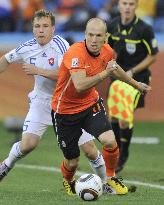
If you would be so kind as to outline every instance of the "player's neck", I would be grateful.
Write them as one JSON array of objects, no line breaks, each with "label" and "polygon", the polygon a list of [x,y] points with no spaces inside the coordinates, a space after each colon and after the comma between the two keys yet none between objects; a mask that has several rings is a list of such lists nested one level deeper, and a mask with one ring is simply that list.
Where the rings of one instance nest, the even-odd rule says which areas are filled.
[{"label": "player's neck", "polygon": [[130,17],[132,18],[123,18],[122,16],[121,21],[122,25],[128,25],[129,24],[134,20],[135,16]]},{"label": "player's neck", "polygon": [[86,39],[85,41],[85,45],[86,49],[90,56],[91,55],[93,57],[98,57],[100,54],[100,52],[96,53],[92,53],[88,48],[86,44]]}]

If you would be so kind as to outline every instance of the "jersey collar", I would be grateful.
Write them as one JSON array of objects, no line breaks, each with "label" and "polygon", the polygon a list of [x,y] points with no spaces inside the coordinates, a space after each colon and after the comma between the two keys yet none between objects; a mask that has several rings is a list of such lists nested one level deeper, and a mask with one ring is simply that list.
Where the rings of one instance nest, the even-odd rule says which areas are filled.
[{"label": "jersey collar", "polygon": [[118,31],[119,33],[123,33],[123,31],[126,31],[128,33],[124,35],[130,34],[133,29],[133,25],[134,25],[138,22],[138,18],[135,16],[131,22],[125,25],[123,23],[122,25],[121,18],[120,16],[118,27]]},{"label": "jersey collar", "polygon": [[53,42],[53,39],[50,40],[52,41],[50,41],[46,44],[43,46],[42,47],[39,43],[38,46],[39,44],[39,48],[45,49],[49,47],[50,47]]}]

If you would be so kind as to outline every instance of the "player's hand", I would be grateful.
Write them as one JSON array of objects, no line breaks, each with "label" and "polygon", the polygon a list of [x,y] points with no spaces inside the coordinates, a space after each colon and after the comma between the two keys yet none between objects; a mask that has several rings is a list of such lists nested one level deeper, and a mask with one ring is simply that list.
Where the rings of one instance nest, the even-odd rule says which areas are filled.
[{"label": "player's hand", "polygon": [[138,88],[137,89],[143,94],[148,92],[151,91],[151,86],[148,85],[144,83],[140,82],[138,82]]},{"label": "player's hand", "polygon": [[35,66],[31,64],[23,64],[22,67],[26,74],[29,75],[37,75],[38,73],[38,68]]},{"label": "player's hand", "polygon": [[106,67],[107,72],[110,74],[112,74],[112,72],[118,69],[118,65],[115,60],[110,60],[112,61],[109,61]]}]

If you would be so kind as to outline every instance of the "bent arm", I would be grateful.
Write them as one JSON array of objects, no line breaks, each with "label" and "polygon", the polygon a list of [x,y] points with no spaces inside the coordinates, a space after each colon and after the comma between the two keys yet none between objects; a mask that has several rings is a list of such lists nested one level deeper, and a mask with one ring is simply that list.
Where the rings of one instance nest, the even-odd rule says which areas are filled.
[{"label": "bent arm", "polygon": [[88,77],[87,75],[86,77],[86,72],[85,70],[81,70],[74,72],[71,73],[71,77],[74,85],[77,91],[78,92],[80,93],[92,87],[93,87],[99,83],[103,80],[112,75],[113,75],[118,79],[128,84],[141,91],[142,92],[146,92],[152,89],[150,87],[135,80],[126,73],[115,61],[116,60],[112,60],[108,62],[106,69],[99,73],[93,76]]},{"label": "bent arm", "polygon": [[7,67],[8,67],[10,63],[9,64],[5,57],[4,54],[0,59],[0,73],[5,71]]},{"label": "bent arm", "polygon": [[139,82],[133,79],[133,78],[126,74],[126,73],[117,63],[117,70],[113,71],[113,75],[118,79],[132,86],[137,89],[138,89],[139,85]]},{"label": "bent arm", "polygon": [[137,81],[132,78],[131,76],[127,75],[127,74],[117,63],[116,65],[117,69],[113,71],[113,75],[118,79],[132,86],[137,89],[142,93],[145,93],[151,90],[151,87],[143,83]]},{"label": "bent arm", "polygon": [[37,75],[39,75],[52,80],[57,80],[58,76],[58,69],[56,70],[47,70],[40,68],[38,68],[37,71]]},{"label": "bent arm", "polygon": [[140,72],[148,68],[149,66],[155,62],[156,58],[157,55],[147,55],[147,57],[142,61],[141,62],[131,69],[132,74],[135,74]]},{"label": "bent arm", "polygon": [[101,79],[99,74],[93,75],[95,76],[88,77],[87,78],[85,69],[84,71],[80,70],[82,71],[73,72],[71,75],[72,80],[75,87],[77,91],[78,93],[79,91],[79,93],[84,91],[92,87],[93,87],[100,82],[101,82]]},{"label": "bent arm", "polygon": [[31,75],[39,75],[52,80],[57,80],[58,74],[58,69],[56,70],[48,70],[41,68],[39,68],[31,64],[23,64],[22,67],[26,74]]},{"label": "bent arm", "polygon": [[112,66],[115,64],[115,60],[111,60],[110,62],[110,66],[109,64],[108,69],[104,70],[101,72],[93,76],[88,76],[87,77],[86,72],[85,70],[81,70],[74,72],[71,73],[71,77],[74,85],[76,89],[79,93],[84,91],[88,89],[93,87],[105,79],[112,74],[112,72],[116,69],[118,68]]}]

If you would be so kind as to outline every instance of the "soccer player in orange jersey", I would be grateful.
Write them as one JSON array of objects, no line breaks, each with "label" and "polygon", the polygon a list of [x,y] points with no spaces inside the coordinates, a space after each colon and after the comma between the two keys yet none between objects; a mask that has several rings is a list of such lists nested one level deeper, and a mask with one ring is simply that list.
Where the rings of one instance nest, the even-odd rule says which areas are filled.
[{"label": "soccer player in orange jersey", "polygon": [[[0,164],[0,182],[8,175],[9,171],[11,172],[18,161],[25,157],[35,149],[36,149],[43,135],[48,127],[52,125],[51,112],[51,103],[53,91],[56,85],[56,81],[58,76],[58,68],[60,65],[65,51],[70,47],[67,41],[58,35],[54,35],[55,27],[55,17],[52,12],[45,10],[40,10],[36,11],[32,19],[32,23],[34,38],[22,44],[18,47],[10,51],[4,55],[0,59],[0,73],[6,70],[9,65],[13,63],[17,63],[22,64],[22,68],[26,74],[34,76],[35,81],[33,90],[28,94],[29,100],[29,109],[24,121],[22,136],[21,140],[13,144],[8,155]],[[101,153],[97,149],[93,141],[94,137],[87,133],[83,130],[83,134],[79,139],[78,143],[80,147],[84,152],[96,174],[104,181],[106,177],[106,172],[105,163]]]},{"label": "soccer player in orange jersey", "polygon": [[97,138],[101,143],[103,147],[102,153],[105,161],[107,178],[106,182],[115,194],[124,194],[128,193],[128,189],[119,179],[115,177],[115,169],[117,165],[119,154],[119,149],[116,142],[115,137],[103,105],[103,101],[100,97],[95,87],[99,83],[103,80],[112,75],[138,89],[142,92],[146,92],[150,90],[150,87],[145,84],[140,83],[129,77],[117,63],[113,59],[113,50],[109,45],[104,43],[105,42],[107,29],[104,21],[98,18],[91,18],[86,25],[85,41],[73,44],[65,54],[59,70],[59,75],[56,88],[53,96],[52,105],[52,117],[54,129],[55,130],[58,142],[65,158],[61,165],[61,169],[64,179],[63,184],[66,189],[67,193],[75,193],[74,186],[75,182],[74,177],[78,164],[80,153],[78,145],[78,141],[83,129]]}]

